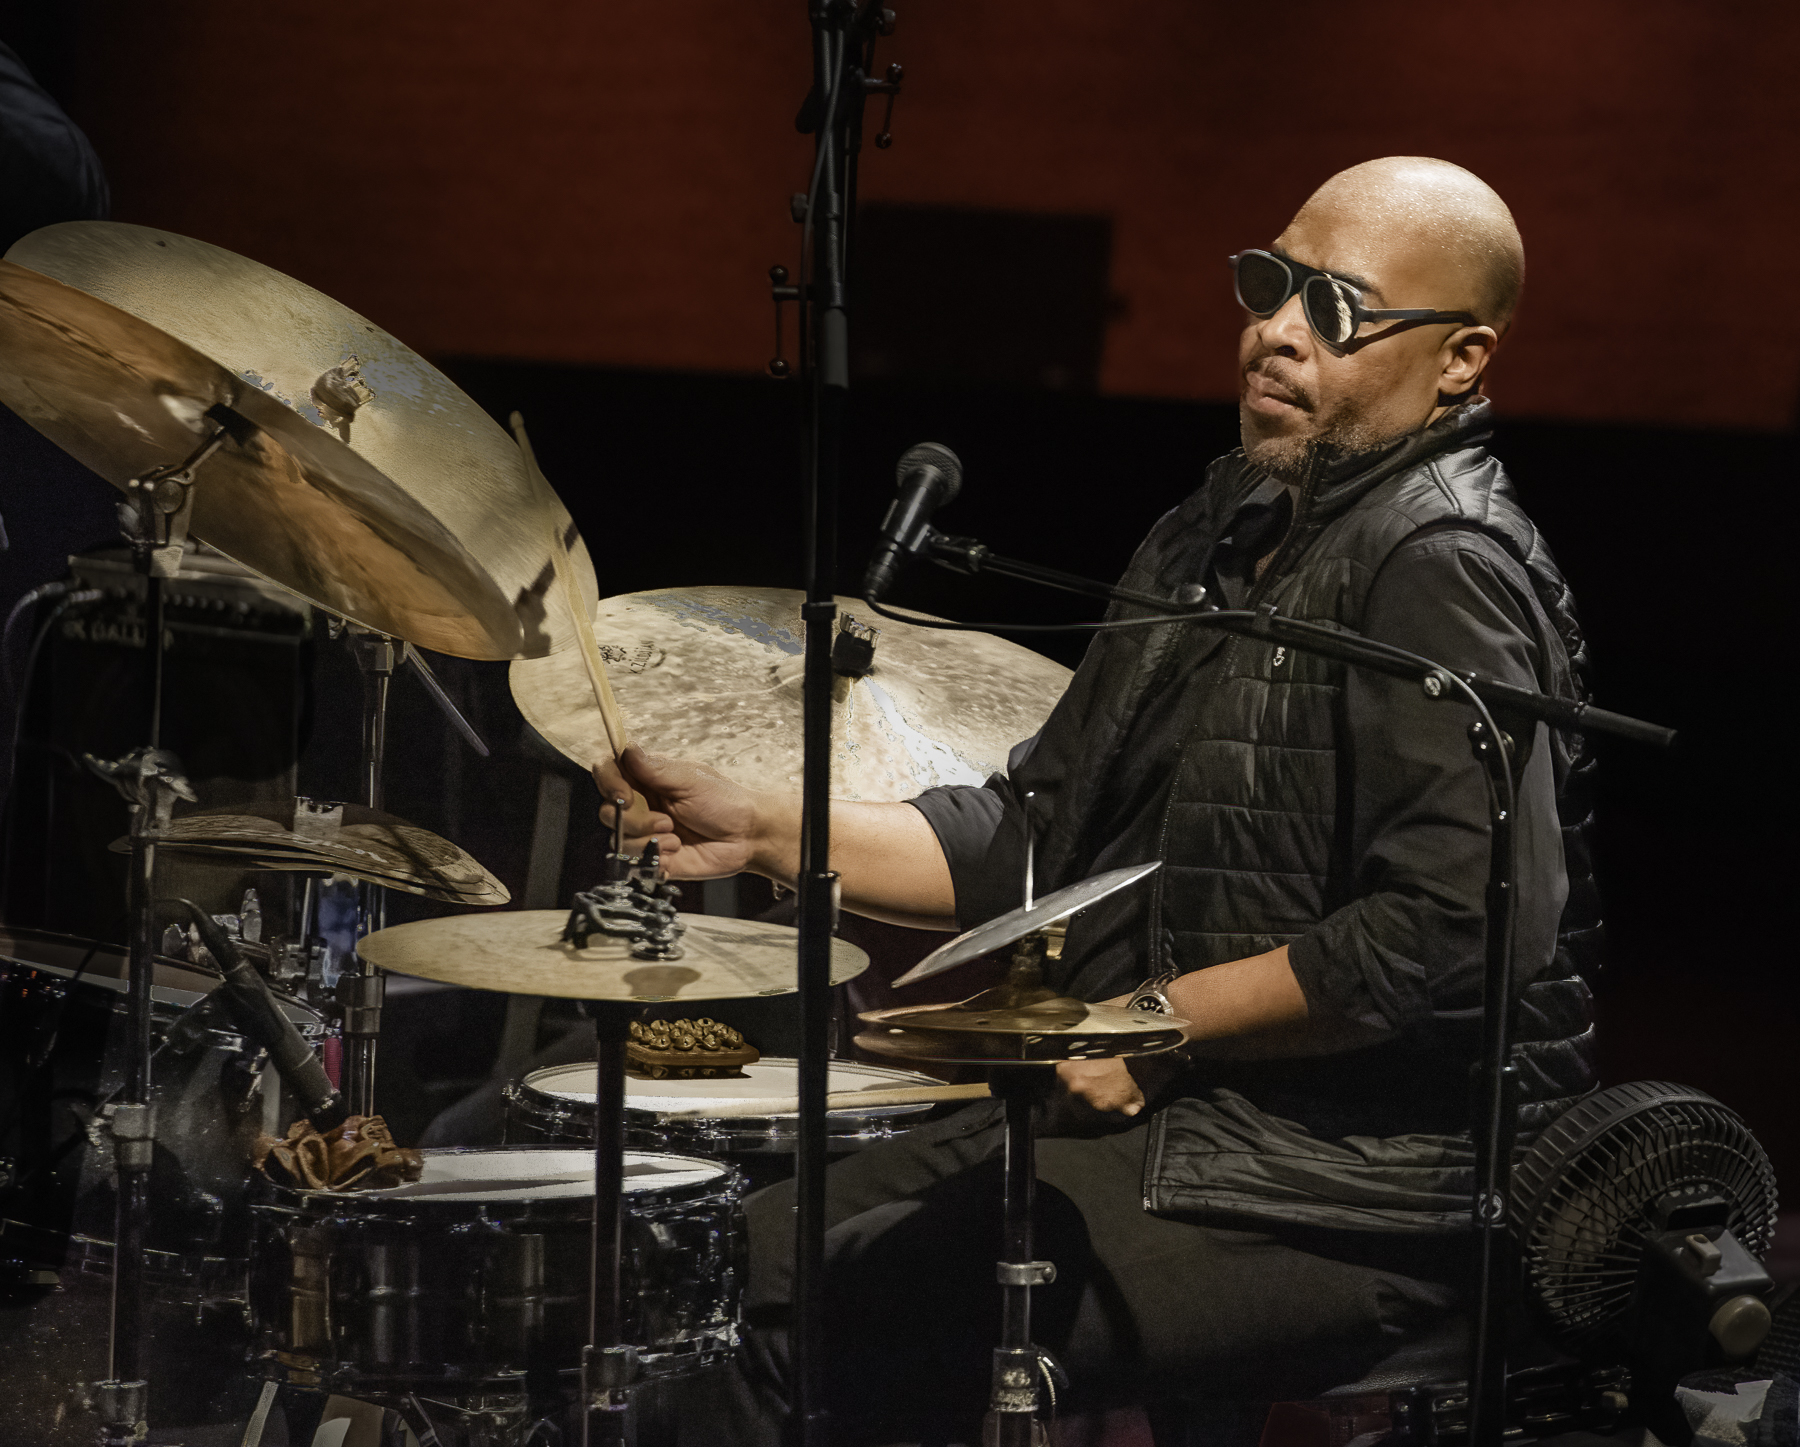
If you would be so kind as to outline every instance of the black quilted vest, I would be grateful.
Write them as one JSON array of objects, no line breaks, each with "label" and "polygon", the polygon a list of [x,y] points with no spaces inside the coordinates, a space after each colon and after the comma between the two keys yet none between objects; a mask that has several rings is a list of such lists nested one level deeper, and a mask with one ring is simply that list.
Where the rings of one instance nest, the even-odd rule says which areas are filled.
[{"label": "black quilted vest", "polygon": [[[1344,865],[1335,757],[1344,666],[1303,654],[1274,667],[1274,644],[1216,633],[1202,648],[1224,651],[1219,682],[1199,700],[1189,746],[1171,792],[1151,937],[1187,971],[1276,948],[1343,903]],[[1489,404],[1477,398],[1360,464],[1351,475],[1324,479],[1303,494],[1292,529],[1251,596],[1288,616],[1360,629],[1371,582],[1396,546],[1422,529],[1467,528],[1495,540],[1523,567],[1534,593],[1543,690],[1585,698],[1587,657],[1568,587],[1498,464],[1487,452]],[[1011,771],[1010,787],[1054,801],[1040,855],[1040,888],[1058,887],[1081,877],[1099,842],[1092,837],[1106,779],[1141,699],[1169,682],[1183,624],[1101,634],[1033,749]],[[1524,961],[1515,1037],[1523,1079],[1521,1131],[1532,1132],[1593,1085],[1591,1001],[1582,973],[1594,967],[1600,915],[1589,860],[1591,764],[1579,736],[1550,734],[1569,885],[1554,961]],[[1238,452],[1214,462],[1201,489],[1160,521],[1132,560],[1124,585],[1167,596],[1192,578],[1196,538],[1214,538],[1262,478]],[[1089,999],[1116,992],[1119,980],[1083,977],[1078,924],[1071,934],[1066,990]],[[1461,1072],[1475,1057],[1476,1022],[1471,1023]]]}]

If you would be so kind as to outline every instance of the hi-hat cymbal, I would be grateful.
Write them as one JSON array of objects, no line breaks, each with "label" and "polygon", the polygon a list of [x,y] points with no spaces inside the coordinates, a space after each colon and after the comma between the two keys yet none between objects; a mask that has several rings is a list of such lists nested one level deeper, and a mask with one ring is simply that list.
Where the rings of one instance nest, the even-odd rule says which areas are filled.
[{"label": "hi-hat cymbal", "polygon": [[[751,788],[798,788],[801,770],[802,593],[782,589],[703,586],[623,595],[601,601],[594,615],[594,632],[631,733],[654,750],[707,763]],[[978,784],[1004,767],[1009,749],[1038,731],[1065,687],[1071,671],[1023,647],[982,633],[941,631],[880,618],[855,599],[838,598],[838,606],[854,621],[875,627],[873,670],[865,677],[839,680],[831,765],[833,797],[869,801],[901,801],[937,784]],[[580,657],[572,652],[513,664],[512,692],[527,720],[562,753],[585,766],[612,756]]]},{"label": "hi-hat cymbal", "polygon": [[[495,907],[511,900],[507,888],[473,857],[450,841],[397,817],[357,804],[317,806],[314,801],[303,799],[278,803],[231,805],[176,817],[159,839],[160,846],[188,853],[246,858],[257,868],[342,874],[449,903]],[[123,839],[113,845],[115,852],[129,846]]]},{"label": "hi-hat cymbal", "polygon": [[[199,414],[218,401],[247,416],[291,453],[291,465],[221,466],[222,453],[198,469],[192,529],[215,547],[336,614],[431,649],[473,659],[543,656],[572,637],[550,589],[552,536],[572,546],[577,582],[585,599],[597,596],[590,562],[559,499],[531,476],[508,433],[438,371],[382,329],[312,288],[255,261],[191,238],[124,223],[88,221],[46,226],[14,244],[6,259],[116,309],[112,319],[7,272],[0,290],[1,399],[114,485],[193,451]],[[170,348],[119,324],[115,312],[126,314],[216,364],[225,378],[168,360]]]},{"label": "hi-hat cymbal", "polygon": [[[652,1001],[726,999],[790,993],[797,989],[797,930],[776,924],[683,914],[682,957],[667,962],[632,958],[629,940],[593,935],[584,950],[560,939],[570,913],[562,909],[457,916],[397,925],[365,937],[357,946],[363,960],[383,969],[477,989],[577,999]],[[835,937],[831,943],[831,979],[834,984],[856,977],[868,966],[867,955]]]},{"label": "hi-hat cymbal", "polygon": [[1022,907],[978,926],[938,948],[893,982],[896,987],[918,983],[1014,943],[1034,931],[1054,923],[1142,879],[1160,867],[1160,860],[1121,868],[1077,882],[1035,901],[1029,908]]},{"label": "hi-hat cymbal", "polygon": [[879,1054],[920,1060],[969,1063],[998,1062],[1052,1064],[1065,1060],[1105,1058],[1157,1053],[1178,1047],[1184,1041],[1183,1021],[1150,1013],[1056,997],[1020,1006],[920,1006],[861,1013],[858,1018],[873,1028],[855,1036],[857,1045]]}]

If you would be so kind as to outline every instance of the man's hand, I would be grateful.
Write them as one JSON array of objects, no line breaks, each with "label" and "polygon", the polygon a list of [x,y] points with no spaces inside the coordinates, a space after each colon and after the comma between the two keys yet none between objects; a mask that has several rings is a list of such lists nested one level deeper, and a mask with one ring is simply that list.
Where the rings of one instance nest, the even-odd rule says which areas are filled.
[{"label": "man's hand", "polygon": [[675,878],[704,879],[733,875],[753,867],[760,838],[758,796],[705,765],[654,754],[629,745],[621,757],[593,767],[593,775],[604,800],[599,817],[610,828],[614,823],[613,798],[626,797],[625,848],[636,854],[654,837],[667,872]]},{"label": "man's hand", "polygon": [[1069,1100],[1085,1106],[1094,1111],[1130,1117],[1139,1114],[1146,1104],[1144,1095],[1125,1058],[1062,1061],[1054,1068]]},{"label": "man's hand", "polygon": [[[676,878],[709,879],[751,871],[792,887],[800,869],[801,801],[798,792],[748,790],[705,765],[632,747],[618,759],[594,767],[594,777],[603,799],[601,822],[613,825],[613,798],[625,797],[625,848],[635,854],[654,837],[667,871]],[[913,928],[954,929],[954,889],[945,857],[927,818],[908,803],[833,802],[831,818],[831,868],[840,874],[843,908]]]}]

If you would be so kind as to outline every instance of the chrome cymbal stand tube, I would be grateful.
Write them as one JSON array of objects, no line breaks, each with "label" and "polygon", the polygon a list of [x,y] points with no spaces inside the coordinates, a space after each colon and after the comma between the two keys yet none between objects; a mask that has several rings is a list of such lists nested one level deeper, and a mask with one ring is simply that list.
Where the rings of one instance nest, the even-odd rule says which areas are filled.
[{"label": "chrome cymbal stand tube", "polygon": [[632,1390],[640,1374],[636,1348],[624,1342],[620,1257],[622,1247],[625,1083],[626,1048],[631,1024],[643,1007],[629,1002],[584,1001],[581,1008],[593,1021],[596,1067],[594,1134],[595,1191],[592,1236],[592,1271],[588,1345],[583,1349],[580,1372],[582,1407],[581,1447],[625,1447]]},{"label": "chrome cymbal stand tube", "polygon": [[113,1143],[117,1191],[109,1316],[108,1369],[106,1379],[88,1386],[85,1395],[99,1416],[102,1447],[122,1447],[142,1441],[148,1429],[148,1383],[144,1367],[144,1260],[155,1137],[155,1109],[151,1093],[154,960],[159,940],[155,917],[156,844],[167,827],[176,798],[196,801],[177,758],[160,746],[165,653],[164,579],[178,575],[191,510],[195,470],[247,423],[220,407],[207,414],[216,426],[194,452],[179,464],[154,470],[130,482],[121,511],[136,568],[144,580],[144,644],[151,668],[148,745],[114,762],[84,757],[90,770],[113,785],[131,806],[127,904],[132,932],[128,966],[126,1059],[122,1091],[103,1117]]},{"label": "chrome cymbal stand tube", "polygon": [[995,1271],[1002,1290],[1001,1340],[994,1351],[989,1406],[983,1425],[983,1447],[1040,1447],[1046,1440],[1039,1413],[1040,1355],[1031,1341],[1031,1289],[1055,1281],[1055,1263],[1034,1259],[1035,1156],[1033,1126],[1035,1107],[1053,1090],[1055,1070],[1043,1065],[996,1065],[989,1076],[992,1093],[1005,1101],[1004,1211],[1003,1250]]},{"label": "chrome cymbal stand tube", "polygon": [[[581,1006],[594,1025],[596,1072],[594,1130],[595,1191],[591,1249],[589,1337],[580,1366],[581,1447],[626,1447],[634,1390],[643,1376],[636,1347],[625,1342],[621,1271],[627,1051],[631,1023],[642,1013],[642,1004],[629,1000],[586,1000]],[[615,798],[614,847],[605,860],[603,883],[593,892],[578,894],[563,938],[584,949],[592,933],[619,935],[632,940],[631,956],[648,961],[677,959],[681,954],[675,890],[662,874],[654,840],[636,862],[623,853],[624,800]]]},{"label": "chrome cymbal stand tube", "polygon": [[[779,268],[771,270],[778,321],[781,301],[794,299],[800,310],[800,359],[806,409],[804,460],[806,509],[805,622],[801,857],[798,881],[798,979],[801,1004],[795,1275],[796,1440],[804,1447],[824,1447],[828,1436],[823,1351],[826,1102],[832,1011],[830,955],[838,885],[829,863],[830,781],[838,495],[843,424],[849,384],[846,257],[866,94],[896,92],[900,79],[897,68],[885,82],[871,78],[875,40],[892,31],[894,16],[877,0],[807,0],[813,43],[813,82],[795,125],[816,138],[814,166],[807,194],[790,200],[791,212],[802,227],[802,263],[797,285],[789,289]],[[770,371],[785,376],[788,367],[777,359]]]},{"label": "chrome cymbal stand tube", "polygon": [[[374,809],[384,808],[384,770],[388,707],[392,679],[398,667],[408,664],[428,695],[467,742],[481,757],[488,757],[489,749],[469,721],[461,714],[413,646],[394,637],[347,623],[348,643],[361,671],[363,683],[360,777],[363,802]],[[345,1043],[344,1094],[354,1115],[375,1114],[374,1080],[385,988],[384,973],[354,954],[339,978],[336,991]],[[358,887],[358,938],[386,928],[386,889],[367,881]]]},{"label": "chrome cymbal stand tube", "polygon": [[[385,985],[383,973],[354,954],[337,981],[337,998],[342,1014],[344,1045],[343,1093],[353,1116],[375,1114],[374,1080]],[[387,635],[350,625],[348,643],[361,671],[363,683],[360,777],[364,804],[382,809],[387,713],[391,681],[404,645]],[[358,886],[358,939],[386,926],[386,890],[380,885],[364,882]]]}]

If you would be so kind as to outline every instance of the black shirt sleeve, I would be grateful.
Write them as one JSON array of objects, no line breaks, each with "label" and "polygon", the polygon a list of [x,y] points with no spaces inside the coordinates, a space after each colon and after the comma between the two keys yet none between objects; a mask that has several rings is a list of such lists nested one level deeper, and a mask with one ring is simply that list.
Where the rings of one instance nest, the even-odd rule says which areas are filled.
[{"label": "black shirt sleeve", "polygon": [[0,42],[0,253],[29,232],[57,222],[106,218],[110,202],[106,178],[89,141],[31,75],[15,51]]},{"label": "black shirt sleeve", "polygon": [[[1477,715],[1467,703],[1430,701],[1417,683],[1349,668],[1344,699],[1348,747],[1339,753],[1340,795],[1349,802],[1349,900],[1290,946],[1290,962],[1313,1011],[1346,1016],[1383,1029],[1402,1030],[1442,1016],[1468,1016],[1480,1008],[1490,830],[1484,778],[1466,731]],[[1540,688],[1540,652],[1528,579],[1522,567],[1493,540],[1465,529],[1421,533],[1395,550],[1371,589],[1364,624],[1365,633],[1443,664],[1521,686]],[[1541,974],[1551,957],[1566,890],[1550,753],[1542,725],[1502,718],[1498,725],[1530,750],[1517,798],[1515,959],[1521,984]]]},{"label": "black shirt sleeve", "polygon": [[1004,778],[995,774],[984,787],[964,786],[937,786],[908,801],[923,814],[936,835],[950,870],[956,900],[968,900],[976,891],[976,879],[987,869],[990,848],[1001,825],[1010,793]]}]

